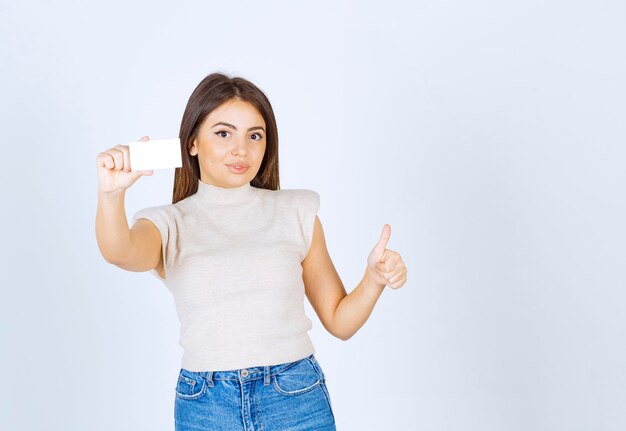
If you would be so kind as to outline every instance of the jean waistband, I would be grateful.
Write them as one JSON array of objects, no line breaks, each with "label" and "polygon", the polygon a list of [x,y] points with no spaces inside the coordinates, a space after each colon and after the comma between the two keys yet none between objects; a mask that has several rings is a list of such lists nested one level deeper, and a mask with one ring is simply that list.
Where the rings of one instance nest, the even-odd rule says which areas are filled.
[{"label": "jean waistband", "polygon": [[247,368],[223,371],[188,371],[205,379],[211,385],[213,380],[233,380],[237,381],[242,380],[248,381],[262,378],[266,380],[273,376],[286,370],[299,362],[306,360],[311,360],[316,363],[314,353],[304,358],[292,362],[268,366],[256,366]]}]

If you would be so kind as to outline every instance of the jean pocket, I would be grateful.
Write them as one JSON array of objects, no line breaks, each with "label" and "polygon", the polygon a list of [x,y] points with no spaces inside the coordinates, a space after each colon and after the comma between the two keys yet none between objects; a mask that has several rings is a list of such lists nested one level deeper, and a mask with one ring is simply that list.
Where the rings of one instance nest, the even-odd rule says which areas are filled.
[{"label": "jean pocket", "polygon": [[320,377],[323,384],[326,380],[325,374],[321,366],[313,354],[306,358],[307,359],[313,364],[313,366]]},{"label": "jean pocket", "polygon": [[175,389],[176,395],[179,398],[189,400],[196,399],[202,396],[206,389],[206,381],[202,376],[198,374],[185,369],[181,369],[178,377],[178,381]]},{"label": "jean pocket", "polygon": [[284,395],[289,395],[289,396],[302,394],[311,391],[321,384],[322,379],[315,367],[307,357],[296,362],[288,368],[275,375],[273,384],[276,391]]}]

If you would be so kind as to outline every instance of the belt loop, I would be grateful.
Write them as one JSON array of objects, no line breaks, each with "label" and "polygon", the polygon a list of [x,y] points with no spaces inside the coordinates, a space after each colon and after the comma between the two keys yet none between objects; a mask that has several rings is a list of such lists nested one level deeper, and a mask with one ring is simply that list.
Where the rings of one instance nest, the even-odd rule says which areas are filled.
[{"label": "belt loop", "polygon": [[206,380],[209,387],[213,387],[214,386],[213,379],[213,371],[208,371],[206,376]]},{"label": "belt loop", "polygon": [[264,366],[264,386],[268,386],[270,383],[270,366]]}]

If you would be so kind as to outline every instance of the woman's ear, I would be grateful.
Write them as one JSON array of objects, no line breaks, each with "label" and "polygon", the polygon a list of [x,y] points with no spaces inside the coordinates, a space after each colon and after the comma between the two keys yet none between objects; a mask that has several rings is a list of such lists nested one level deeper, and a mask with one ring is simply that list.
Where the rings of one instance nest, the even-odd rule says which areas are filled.
[{"label": "woman's ear", "polygon": [[191,145],[189,149],[189,154],[192,156],[196,156],[197,154],[197,146],[196,139],[194,139],[191,144]]}]

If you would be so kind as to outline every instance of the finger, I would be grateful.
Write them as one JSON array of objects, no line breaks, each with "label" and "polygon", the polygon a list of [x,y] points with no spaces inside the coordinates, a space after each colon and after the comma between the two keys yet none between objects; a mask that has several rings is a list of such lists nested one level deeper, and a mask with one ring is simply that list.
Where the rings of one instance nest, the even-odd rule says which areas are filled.
[{"label": "finger", "polygon": [[395,274],[390,275],[390,276],[388,279],[390,283],[396,283],[401,280],[405,276],[405,272],[403,271],[400,272]]},{"label": "finger", "polygon": [[384,263],[388,260],[390,256],[389,251],[390,250],[384,249],[381,256],[379,260],[379,262]]},{"label": "finger", "polygon": [[401,285],[399,284],[387,284],[387,286],[395,290],[401,287]]},{"label": "finger", "polygon": [[150,140],[149,136],[144,136],[140,138],[138,142],[146,142]]},{"label": "finger", "polygon": [[403,286],[406,282],[406,278],[403,278],[393,283],[392,283],[388,285],[394,289],[397,289]]},{"label": "finger", "polygon": [[122,153],[124,168],[123,168],[125,172],[130,172],[131,170],[129,147],[125,145],[117,145],[115,148],[117,149]]},{"label": "finger", "polygon": [[104,167],[108,169],[113,169],[115,165],[114,159],[113,158],[109,153],[105,152],[102,152],[98,154],[97,159],[97,166],[100,167]]},{"label": "finger", "polygon": [[398,276],[396,275],[402,274],[402,270],[394,269],[394,270],[386,272],[383,273],[383,275],[387,280],[391,280],[392,278]]},{"label": "finger", "polygon": [[396,268],[401,267],[400,260],[400,256],[396,253],[389,250],[385,250],[386,257],[382,261],[385,272],[392,272]]},{"label": "finger", "polygon": [[374,248],[375,252],[379,255],[381,256],[381,262],[382,260],[382,256],[383,254],[391,233],[391,228],[389,224],[385,224],[382,231],[381,235],[377,243]]},{"label": "finger", "polygon": [[384,275],[389,278],[391,278],[397,275],[398,274],[405,274],[407,270],[405,266],[403,265],[397,265],[397,266],[392,269],[392,270],[384,272]]},{"label": "finger", "polygon": [[375,266],[376,271],[381,275],[382,275],[389,272],[389,271],[386,267],[384,262],[377,262]]},{"label": "finger", "polygon": [[118,170],[124,169],[123,168],[123,154],[119,150],[114,147],[106,152],[110,154],[114,161],[115,165],[113,169]]}]

